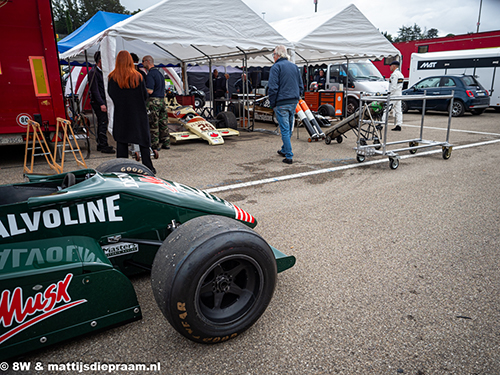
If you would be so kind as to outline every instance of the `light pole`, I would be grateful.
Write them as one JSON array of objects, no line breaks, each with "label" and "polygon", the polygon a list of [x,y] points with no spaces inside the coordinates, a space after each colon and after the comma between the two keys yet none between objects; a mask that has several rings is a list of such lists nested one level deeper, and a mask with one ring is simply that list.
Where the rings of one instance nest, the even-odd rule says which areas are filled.
[{"label": "light pole", "polygon": [[480,5],[478,18],[477,27],[477,34],[479,31],[480,24],[480,20],[482,5],[482,0],[480,0]]},{"label": "light pole", "polygon": [[265,16],[266,12],[262,12],[262,16],[264,20],[265,18]]},{"label": "light pole", "polygon": [[317,12],[317,8],[318,0],[313,0],[315,5],[315,12]]}]

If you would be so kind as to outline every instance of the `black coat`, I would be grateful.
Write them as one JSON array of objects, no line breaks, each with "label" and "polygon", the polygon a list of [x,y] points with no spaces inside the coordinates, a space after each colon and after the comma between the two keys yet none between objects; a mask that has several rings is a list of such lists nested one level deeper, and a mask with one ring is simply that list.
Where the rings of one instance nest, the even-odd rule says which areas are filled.
[{"label": "black coat", "polygon": [[[224,97],[225,94],[227,89],[226,86],[226,80],[225,76],[219,73],[216,79],[212,73],[212,75],[214,95],[215,98],[220,98]],[[210,79],[206,81],[206,85],[210,90]]]},{"label": "black coat", "polygon": [[146,107],[146,101],[148,97],[144,80],[135,88],[125,89],[121,89],[114,80],[109,79],[108,84],[108,92],[115,106],[113,118],[114,122],[113,127],[113,136],[116,142],[138,144],[145,147],[150,147],[150,137],[149,122]]},{"label": "black coat", "polygon": [[101,70],[95,65],[90,71],[88,75],[88,81],[90,84],[90,89],[91,103],[95,103],[99,105],[106,105],[106,98],[104,88],[103,74]]}]

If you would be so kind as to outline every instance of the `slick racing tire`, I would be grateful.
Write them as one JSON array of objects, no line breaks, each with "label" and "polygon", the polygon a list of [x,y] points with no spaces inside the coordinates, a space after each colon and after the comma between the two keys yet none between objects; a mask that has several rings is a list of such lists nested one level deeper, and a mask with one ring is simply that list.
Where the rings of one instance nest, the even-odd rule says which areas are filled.
[{"label": "slick racing tire", "polygon": [[241,223],[226,217],[210,215],[195,218],[183,224],[168,236],[156,254],[151,273],[152,290],[156,301],[163,314],[172,326],[182,335],[195,342],[210,344],[226,341],[239,335],[253,325],[260,317],[270,303],[275,288],[277,273],[276,261],[270,246],[258,234]]},{"label": "slick racing tire", "polygon": [[322,116],[334,117],[335,115],[335,111],[334,107],[330,104],[322,104],[318,109],[318,114]]},{"label": "slick racing tire", "polygon": [[233,112],[225,111],[219,113],[216,118],[217,120],[217,128],[228,128],[237,129],[237,122],[235,114]]},{"label": "slick racing tire", "polygon": [[117,158],[106,161],[95,168],[98,172],[105,173],[111,173],[115,172],[117,173],[121,172],[123,173],[143,175],[150,176],[155,176],[155,174],[148,168],[141,163],[133,160],[129,160],[124,158]]}]

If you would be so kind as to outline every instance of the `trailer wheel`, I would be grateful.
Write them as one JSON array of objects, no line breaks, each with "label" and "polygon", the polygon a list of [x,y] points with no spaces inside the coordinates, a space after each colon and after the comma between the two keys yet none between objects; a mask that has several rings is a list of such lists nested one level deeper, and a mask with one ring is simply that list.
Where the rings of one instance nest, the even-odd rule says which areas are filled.
[{"label": "trailer wheel", "polygon": [[348,117],[354,113],[355,113],[359,106],[359,101],[354,98],[350,97],[348,98],[347,109],[347,117]]},{"label": "trailer wheel", "polygon": [[318,109],[318,114],[322,116],[329,117],[334,117],[335,115],[335,111],[334,107],[330,104],[322,104]]},{"label": "trailer wheel", "polygon": [[332,139],[331,138],[330,136],[326,136],[325,140],[324,140],[327,145],[331,144]]},{"label": "trailer wheel", "polygon": [[378,138],[376,138],[373,140],[373,144],[378,146],[373,147],[377,150],[380,150],[381,146],[380,141]]},{"label": "trailer wheel", "polygon": [[129,160],[124,158],[115,158],[117,159],[112,159],[100,164],[99,166],[95,168],[98,172],[105,173],[119,172],[132,174],[136,174],[150,176],[155,176],[155,174],[148,168],[141,163],[133,160]]},{"label": "trailer wheel", "polygon": [[451,156],[452,148],[450,147],[442,147],[442,156],[444,160],[448,160]]},{"label": "trailer wheel", "polygon": [[[417,147],[419,145],[418,142],[412,142],[414,141],[410,142],[409,143],[409,147]],[[410,150],[409,151],[410,154],[415,154],[417,151],[417,149],[412,149]]]},{"label": "trailer wheel", "polygon": [[397,158],[389,158],[389,163],[390,169],[394,169],[393,170],[398,168],[399,164],[399,159]]},{"label": "trailer wheel", "polygon": [[365,155],[357,154],[356,158],[359,163],[361,163],[365,161]]},{"label": "trailer wheel", "polygon": [[237,129],[237,122],[235,114],[233,112],[225,111],[219,113],[216,118],[218,120],[217,123],[217,128],[228,128]]},{"label": "trailer wheel", "polygon": [[261,316],[269,304],[275,288],[277,273],[276,261],[269,245],[255,232],[241,223],[226,217],[210,215],[195,218],[183,224],[168,236],[156,254],[151,273],[152,290],[156,301],[163,314],[169,322],[180,334],[195,342],[211,344],[226,341],[237,336],[253,325]]},{"label": "trailer wheel", "polygon": [[343,138],[342,135],[339,135],[336,139],[337,143],[339,143],[339,144],[343,142]]}]

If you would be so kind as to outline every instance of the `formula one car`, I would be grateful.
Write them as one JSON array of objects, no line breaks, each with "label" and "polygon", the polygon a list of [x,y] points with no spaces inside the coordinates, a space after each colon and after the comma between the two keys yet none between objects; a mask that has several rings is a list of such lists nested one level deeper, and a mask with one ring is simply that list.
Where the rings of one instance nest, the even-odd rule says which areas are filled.
[{"label": "formula one car", "polygon": [[211,123],[202,117],[194,110],[192,106],[181,106],[177,101],[173,91],[167,91],[165,100],[167,105],[168,121],[169,125],[179,125],[187,129],[184,131],[176,131],[170,132],[171,143],[176,143],[180,141],[195,139],[204,139],[211,145],[217,145],[224,144],[223,137],[235,135],[238,136],[239,132],[236,130],[237,126],[237,122],[233,113],[229,112],[221,112],[214,121],[215,125]]},{"label": "formula one car", "polygon": [[29,182],[0,186],[0,360],[12,357],[81,335],[142,318],[133,286],[127,276],[150,270],[154,297],[164,316],[177,331],[192,341],[211,344],[226,341],[242,333],[256,322],[266,309],[272,297],[278,273],[293,266],[296,258],[282,254],[252,230],[258,223],[253,216],[231,203],[195,188],[158,178],[143,165],[132,160],[114,159],[104,163],[95,170],[87,169],[50,176],[29,175]]},{"label": "formula one car", "polygon": [[[244,115],[254,119],[255,121],[266,122],[270,122],[279,125],[278,121],[274,113],[274,111],[270,106],[269,96],[264,96],[257,94],[254,101],[249,105],[243,105],[243,103],[231,103],[229,106],[228,111],[234,113],[237,118]],[[236,94],[236,98],[238,97]]]}]

